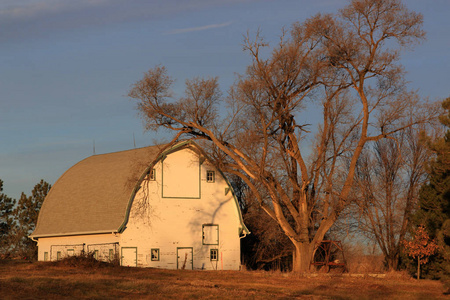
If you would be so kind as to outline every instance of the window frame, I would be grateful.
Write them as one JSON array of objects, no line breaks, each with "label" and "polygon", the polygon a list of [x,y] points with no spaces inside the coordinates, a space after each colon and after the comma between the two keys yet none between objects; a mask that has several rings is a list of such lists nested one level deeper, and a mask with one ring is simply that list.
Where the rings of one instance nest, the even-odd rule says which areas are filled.
[{"label": "window frame", "polygon": [[[150,255],[151,253],[151,261],[160,261],[160,249],[158,248],[151,248]],[[154,258],[153,251],[156,251],[156,258]]]},{"label": "window frame", "polygon": [[99,250],[94,250],[93,253],[93,258],[97,260],[99,260]]},{"label": "window frame", "polygon": [[156,181],[156,172],[155,168],[153,168],[149,170],[147,174],[147,180],[152,181]]},{"label": "window frame", "polygon": [[214,183],[215,181],[215,171],[213,170],[207,170],[206,173],[206,182],[209,183]]},{"label": "window frame", "polygon": [[219,259],[219,252],[217,248],[213,248],[211,249],[210,250],[210,261],[218,261]]}]

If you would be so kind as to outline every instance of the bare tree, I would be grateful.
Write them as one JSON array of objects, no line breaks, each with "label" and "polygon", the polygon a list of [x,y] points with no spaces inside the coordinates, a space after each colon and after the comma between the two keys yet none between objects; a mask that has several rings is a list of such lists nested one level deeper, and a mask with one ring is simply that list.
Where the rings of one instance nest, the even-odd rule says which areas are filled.
[{"label": "bare tree", "polygon": [[[322,240],[341,212],[349,203],[357,162],[366,143],[383,139],[414,124],[425,122],[433,117],[433,111],[423,111],[418,99],[405,92],[402,67],[398,66],[399,52],[394,43],[404,47],[424,38],[421,15],[408,11],[398,0],[354,0],[336,15],[318,15],[301,24],[294,24],[290,32],[283,32],[279,43],[267,54],[269,45],[257,34],[255,40],[246,37],[244,48],[251,55],[252,63],[231,88],[228,97],[224,100],[219,89],[217,78],[187,80],[185,98],[173,99],[170,90],[172,80],[164,67],[153,68],[131,88],[129,96],[138,100],[138,107],[144,118],[148,129],[168,128],[176,132],[173,142],[184,136],[203,141],[210,156],[223,171],[239,177],[247,184],[259,205],[279,226],[292,243],[294,250],[293,270],[302,272],[308,270],[316,243]],[[322,106],[322,116],[313,144],[308,138],[308,125],[302,121],[308,112],[309,100]],[[228,115],[224,116],[218,108],[226,103]]]},{"label": "bare tree", "polygon": [[366,150],[358,162],[355,183],[355,196],[359,198],[355,203],[360,214],[359,228],[365,236],[375,241],[384,255],[387,266],[390,270],[396,270],[398,266],[401,246],[406,234],[411,215],[417,203],[419,189],[426,179],[426,173],[425,166],[431,154],[426,145],[420,142],[420,132],[411,128],[401,133],[394,135],[392,139],[385,139],[376,142],[372,148]]}]

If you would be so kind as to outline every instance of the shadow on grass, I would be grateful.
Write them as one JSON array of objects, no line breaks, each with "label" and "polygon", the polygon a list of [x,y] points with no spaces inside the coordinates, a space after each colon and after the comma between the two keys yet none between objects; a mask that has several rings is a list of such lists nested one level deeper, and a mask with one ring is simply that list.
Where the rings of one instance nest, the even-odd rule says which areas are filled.
[{"label": "shadow on grass", "polygon": [[444,288],[438,282],[397,279],[385,279],[319,276],[311,278],[263,272],[209,271],[169,270],[143,268],[130,268],[93,261],[72,261],[27,263],[10,263],[0,264],[0,299],[125,299],[134,298],[143,299],[253,299],[380,299],[439,299],[443,296]]}]

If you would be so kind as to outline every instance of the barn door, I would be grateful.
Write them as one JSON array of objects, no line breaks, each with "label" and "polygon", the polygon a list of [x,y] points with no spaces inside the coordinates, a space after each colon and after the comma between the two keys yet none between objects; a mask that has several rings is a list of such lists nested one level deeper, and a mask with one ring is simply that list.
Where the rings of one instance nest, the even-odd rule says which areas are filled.
[{"label": "barn door", "polygon": [[136,267],[137,265],[137,248],[135,247],[123,247],[122,250],[121,261],[121,265],[123,266]]},{"label": "barn door", "polygon": [[177,268],[180,269],[186,269],[193,270],[193,248],[189,247],[185,247],[187,248],[177,248]]}]

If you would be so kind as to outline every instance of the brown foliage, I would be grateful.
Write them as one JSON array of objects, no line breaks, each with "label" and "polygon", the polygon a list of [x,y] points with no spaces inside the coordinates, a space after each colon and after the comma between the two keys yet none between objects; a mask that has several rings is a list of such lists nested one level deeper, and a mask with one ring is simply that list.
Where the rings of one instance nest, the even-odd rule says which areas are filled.
[{"label": "brown foliage", "polygon": [[64,258],[58,261],[50,262],[53,266],[65,267],[86,268],[92,269],[101,268],[109,268],[119,266],[119,260],[117,259],[113,261],[109,262],[100,261],[94,258],[94,252],[90,253],[86,253],[78,255],[70,256]]},{"label": "brown foliage", "polygon": [[417,269],[417,279],[421,278],[420,277],[420,265],[428,262],[429,257],[439,251],[441,247],[437,244],[436,239],[431,239],[428,234],[424,226],[419,226],[413,231],[413,236],[411,240],[404,240],[403,243],[409,256],[417,259],[418,266]]}]

